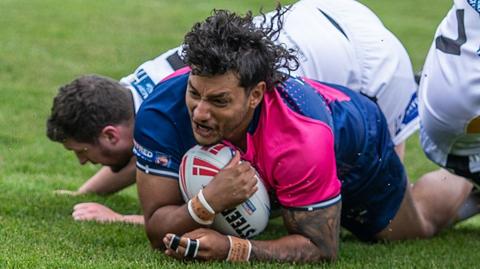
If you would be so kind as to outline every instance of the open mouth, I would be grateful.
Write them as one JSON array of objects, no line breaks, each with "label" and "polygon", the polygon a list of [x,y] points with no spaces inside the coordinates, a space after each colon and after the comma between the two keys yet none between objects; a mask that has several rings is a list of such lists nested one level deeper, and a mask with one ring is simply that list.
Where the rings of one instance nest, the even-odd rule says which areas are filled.
[{"label": "open mouth", "polygon": [[203,137],[207,137],[211,136],[213,132],[213,128],[210,127],[200,123],[194,122],[194,132]]}]

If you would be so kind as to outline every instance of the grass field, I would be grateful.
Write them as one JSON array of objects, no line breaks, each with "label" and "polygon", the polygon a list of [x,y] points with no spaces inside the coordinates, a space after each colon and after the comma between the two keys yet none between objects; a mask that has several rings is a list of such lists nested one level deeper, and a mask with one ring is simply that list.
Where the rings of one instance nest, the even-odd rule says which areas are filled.
[{"label": "grass field", "polygon": [[[177,262],[150,248],[142,226],[116,224],[76,223],[70,216],[74,204],[85,201],[96,201],[107,205],[121,212],[140,213],[135,187],[108,197],[84,196],[75,198],[55,195],[51,191],[61,188],[75,189],[99,168],[92,165],[80,167],[73,155],[45,138],[45,121],[58,87],[81,74],[96,73],[118,78],[130,73],[141,63],[180,43],[184,34],[194,22],[207,16],[212,8],[227,8],[238,11],[257,10],[262,5],[269,10],[275,1],[259,0],[238,1],[150,0],[73,0],[69,1],[49,0],[0,0],[0,242],[0,267],[17,268],[200,268],[208,267],[225,268],[232,266],[226,263],[213,263],[205,264]],[[370,245],[362,243],[347,234],[342,235],[340,259],[335,263],[322,266],[338,268],[466,268],[478,266],[480,243],[480,221],[473,219],[442,233],[432,240]],[[363,2],[371,7],[404,44],[411,56],[416,70],[420,69],[436,27],[451,5],[451,0],[428,1],[424,0],[368,0]],[[406,163],[410,177],[415,178],[435,167],[425,159],[419,147],[417,137],[409,139]],[[268,229],[260,238],[274,238],[286,233],[278,220],[272,222]],[[254,263],[255,268],[276,268],[281,265]],[[302,265],[307,268],[318,266]]]}]

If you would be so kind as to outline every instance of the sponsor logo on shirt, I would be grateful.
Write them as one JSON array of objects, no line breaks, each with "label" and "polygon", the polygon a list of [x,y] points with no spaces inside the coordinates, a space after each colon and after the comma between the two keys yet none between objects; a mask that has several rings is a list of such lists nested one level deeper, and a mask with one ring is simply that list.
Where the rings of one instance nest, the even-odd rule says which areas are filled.
[{"label": "sponsor logo on shirt", "polygon": [[150,162],[167,168],[171,166],[171,158],[172,157],[167,154],[161,152],[155,151],[150,150],[146,148],[134,141],[134,147],[133,151],[137,158],[140,158],[148,162]]},{"label": "sponsor logo on shirt", "polygon": [[135,73],[136,79],[136,80],[131,82],[132,88],[133,86],[142,98],[144,100],[152,93],[155,86],[155,84],[151,78],[148,75],[144,69],[140,69]]}]

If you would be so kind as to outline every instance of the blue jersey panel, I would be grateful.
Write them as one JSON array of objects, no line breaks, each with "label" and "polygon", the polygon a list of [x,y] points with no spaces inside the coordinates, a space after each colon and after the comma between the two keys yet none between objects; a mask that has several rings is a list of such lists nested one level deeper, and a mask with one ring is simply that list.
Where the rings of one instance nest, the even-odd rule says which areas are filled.
[{"label": "blue jersey panel", "polygon": [[178,178],[178,171],[182,156],[192,147],[196,144],[193,135],[189,117],[185,101],[185,95],[188,79],[188,73],[170,79],[157,85],[152,94],[144,101],[137,114],[134,133],[134,153],[137,158],[137,167],[147,173],[175,178]]},{"label": "blue jersey panel", "polygon": [[307,83],[302,80],[295,78],[289,78],[283,85],[276,88],[286,105],[295,112],[307,117],[318,120],[323,122],[332,128],[333,126],[332,117],[325,100],[321,94]]}]

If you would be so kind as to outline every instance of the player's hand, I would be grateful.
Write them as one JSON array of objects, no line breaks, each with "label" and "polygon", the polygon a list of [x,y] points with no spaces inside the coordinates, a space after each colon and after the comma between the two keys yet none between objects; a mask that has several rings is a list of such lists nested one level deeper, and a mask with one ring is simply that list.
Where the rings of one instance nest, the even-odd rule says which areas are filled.
[{"label": "player's hand", "polygon": [[[164,254],[177,259],[189,259],[212,260],[226,260],[229,251],[230,245],[228,237],[210,229],[200,228],[187,233],[180,237],[177,236],[176,239],[172,239],[177,235],[173,234],[166,234],[163,239],[166,249]],[[171,240],[178,241],[178,246]],[[188,248],[189,242],[190,238],[190,245]],[[196,239],[197,241],[192,243]]]},{"label": "player's hand", "polygon": [[73,196],[78,196],[84,194],[80,192],[77,190],[74,191],[70,190],[60,189],[58,190],[53,190],[54,194],[58,195]]},{"label": "player's hand", "polygon": [[75,205],[72,215],[75,221],[95,221],[103,223],[108,222],[119,222],[123,221],[123,215],[117,213],[105,206],[97,203],[90,202],[88,203],[80,203]]},{"label": "player's hand", "polygon": [[210,182],[203,191],[205,198],[215,211],[216,212],[222,212],[223,210],[232,208],[244,202],[256,192],[258,188],[256,187],[257,181],[256,172],[249,162],[244,161],[240,162],[240,154],[238,151],[226,167],[219,172]]}]

